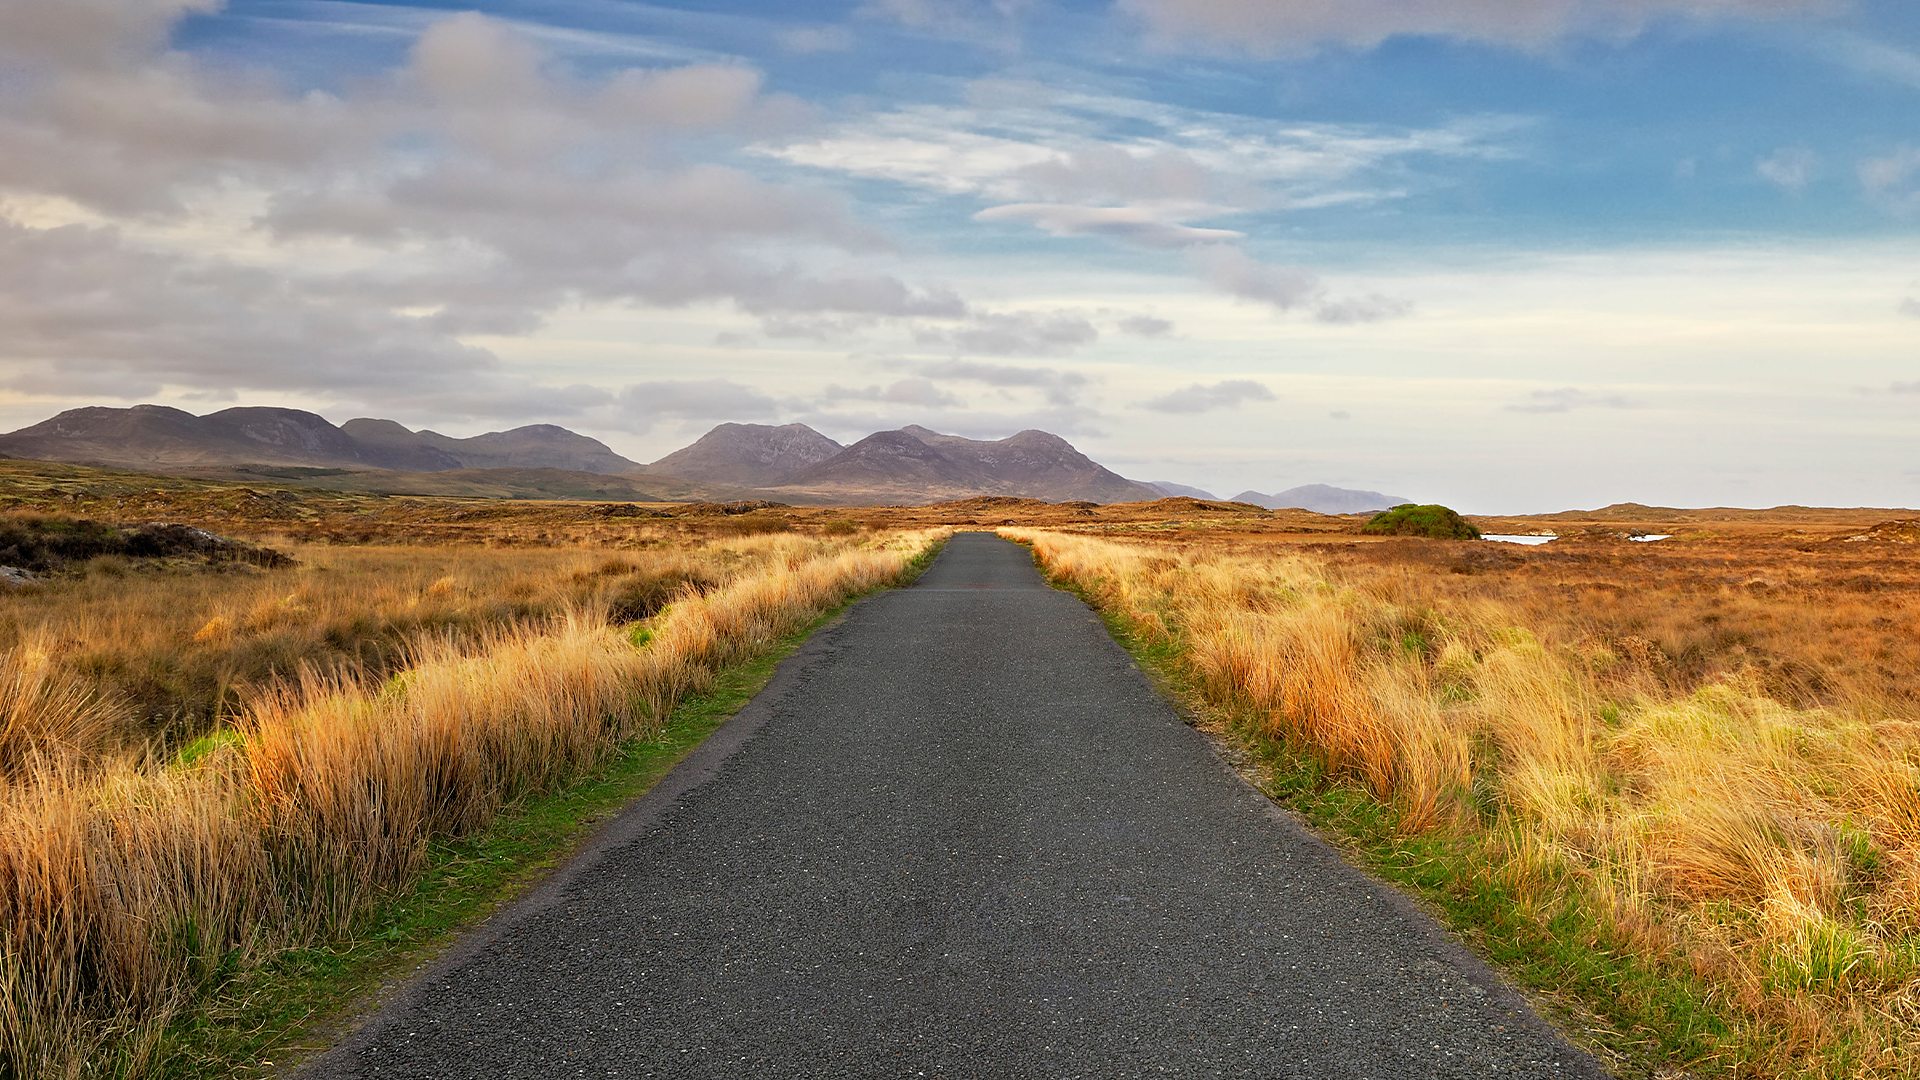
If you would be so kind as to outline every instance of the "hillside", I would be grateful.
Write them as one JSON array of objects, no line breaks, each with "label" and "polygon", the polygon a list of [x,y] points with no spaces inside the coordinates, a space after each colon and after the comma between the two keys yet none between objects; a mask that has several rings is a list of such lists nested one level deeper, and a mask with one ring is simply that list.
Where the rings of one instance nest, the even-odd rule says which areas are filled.
[{"label": "hillside", "polygon": [[165,406],[142,405],[129,408],[88,407],[66,411],[38,424],[0,436],[0,454],[48,461],[128,467],[159,471],[249,466],[287,466],[421,473],[474,469],[549,469],[610,475],[634,474],[640,467],[596,440],[550,425],[535,425],[458,439],[430,431],[413,431],[392,420],[355,419],[340,427],[305,410],[264,407],[232,408],[201,416]]},{"label": "hillside", "polygon": [[1326,514],[1348,514],[1377,512],[1412,501],[1403,497],[1383,494],[1375,491],[1342,488],[1321,484],[1296,486],[1272,495],[1250,490],[1234,496],[1233,501],[1250,503],[1270,509],[1304,509]]},{"label": "hillside", "polygon": [[1204,489],[1168,481],[1147,481],[1145,485],[1168,497],[1182,497],[1205,501],[1218,501],[1218,496]]},{"label": "hillside", "polygon": [[1057,435],[1030,429],[1001,440],[973,440],[911,425],[900,430],[876,433],[797,475],[777,490],[856,501],[924,502],[982,494],[1024,497],[1055,501],[1080,500],[1103,503],[1156,499],[1161,493],[1147,485],[1128,480],[1094,462]]},{"label": "hillside", "polygon": [[796,423],[778,426],[756,424],[722,423],[693,443],[646,466],[649,472],[666,474],[690,481],[739,485],[749,487],[768,487],[786,483],[798,474],[833,457],[845,448],[839,443],[805,425]]}]

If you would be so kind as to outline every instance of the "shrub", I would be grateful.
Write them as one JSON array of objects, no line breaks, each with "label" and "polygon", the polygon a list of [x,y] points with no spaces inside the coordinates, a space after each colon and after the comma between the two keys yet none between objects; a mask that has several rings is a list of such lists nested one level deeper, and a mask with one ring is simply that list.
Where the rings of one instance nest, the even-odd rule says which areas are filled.
[{"label": "shrub", "polygon": [[1412,536],[1439,539],[1479,540],[1481,532],[1450,508],[1439,505],[1404,504],[1378,514],[1363,526],[1362,532],[1378,535]]}]

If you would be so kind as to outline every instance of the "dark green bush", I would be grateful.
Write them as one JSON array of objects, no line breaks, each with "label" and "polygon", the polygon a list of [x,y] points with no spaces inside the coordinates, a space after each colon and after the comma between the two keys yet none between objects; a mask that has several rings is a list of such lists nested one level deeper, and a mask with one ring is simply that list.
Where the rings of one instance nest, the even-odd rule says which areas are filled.
[{"label": "dark green bush", "polygon": [[1481,532],[1450,508],[1439,505],[1403,504],[1378,514],[1363,526],[1362,531],[1369,534],[1407,536],[1442,539],[1479,540]]}]

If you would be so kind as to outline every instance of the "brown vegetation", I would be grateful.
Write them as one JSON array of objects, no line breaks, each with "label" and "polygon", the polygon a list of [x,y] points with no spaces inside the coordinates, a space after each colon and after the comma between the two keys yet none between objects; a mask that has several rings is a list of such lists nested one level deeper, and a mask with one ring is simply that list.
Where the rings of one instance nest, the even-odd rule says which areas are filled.
[{"label": "brown vegetation", "polygon": [[1459,872],[1493,875],[1518,912],[1546,922],[1568,909],[1594,920],[1645,963],[1708,986],[1733,1025],[1701,1061],[1743,1075],[1900,1076],[1920,1066],[1920,722],[1909,697],[1920,644],[1896,630],[1920,614],[1920,558],[1832,541],[1783,549],[1756,540],[1571,544],[1559,550],[1403,541],[1354,545],[1118,543],[1057,533],[1011,532],[1034,543],[1044,565],[1177,655],[1208,702],[1251,723],[1258,734],[1312,755],[1335,781],[1358,785],[1392,811],[1404,836],[1446,835],[1474,854]]},{"label": "brown vegetation", "polygon": [[292,543],[295,565],[237,571],[95,560],[5,597],[0,626],[0,1076],[139,1074],[162,1025],[225,977],[289,949],[348,931],[370,906],[420,873],[430,843],[481,829],[506,807],[591,771],[626,742],[653,732],[682,696],[851,595],[893,579],[937,533],[889,531],[834,538],[803,536],[748,515],[711,513],[700,522],[747,521],[748,527],[661,527],[651,518],[593,514],[542,546],[502,529],[515,548],[421,544],[361,547]]}]

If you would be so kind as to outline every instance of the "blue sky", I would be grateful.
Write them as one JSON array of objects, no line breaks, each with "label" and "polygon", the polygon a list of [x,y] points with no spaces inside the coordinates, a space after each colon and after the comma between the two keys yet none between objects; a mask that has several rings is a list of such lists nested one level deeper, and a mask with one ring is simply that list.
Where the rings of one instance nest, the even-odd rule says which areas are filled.
[{"label": "blue sky", "polygon": [[1130,475],[1235,491],[1331,481],[1494,511],[1644,502],[1920,504],[1920,7],[1879,0],[1353,0],[1189,0],[648,4],[605,0],[463,5],[281,0],[77,0],[0,16],[0,421],[23,424],[79,403],[290,404],[465,433],[527,422],[561,422],[650,460],[722,420],[806,421],[841,439],[912,422],[982,437],[1045,426]]}]

